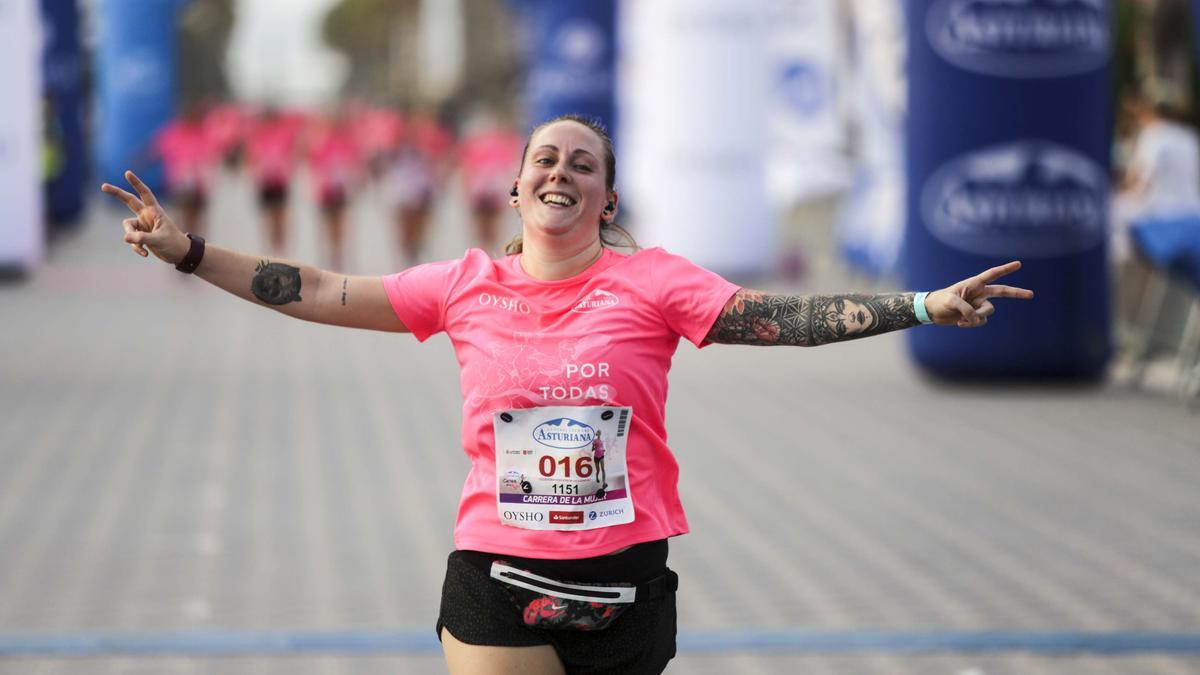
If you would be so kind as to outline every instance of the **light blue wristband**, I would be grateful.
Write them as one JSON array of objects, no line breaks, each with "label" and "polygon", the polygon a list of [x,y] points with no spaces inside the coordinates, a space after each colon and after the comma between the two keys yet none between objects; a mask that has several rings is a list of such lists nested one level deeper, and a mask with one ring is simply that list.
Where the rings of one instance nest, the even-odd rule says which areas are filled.
[{"label": "light blue wristband", "polygon": [[914,309],[916,317],[922,324],[929,324],[934,321],[930,318],[925,305],[925,299],[929,292],[917,292],[914,296]]}]

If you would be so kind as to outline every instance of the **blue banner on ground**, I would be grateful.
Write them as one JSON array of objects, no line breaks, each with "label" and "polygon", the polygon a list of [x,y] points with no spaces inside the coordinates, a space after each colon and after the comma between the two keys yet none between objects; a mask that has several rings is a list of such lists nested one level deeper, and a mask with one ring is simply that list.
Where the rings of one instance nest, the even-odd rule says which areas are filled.
[{"label": "blue banner on ground", "polygon": [[907,134],[907,280],[910,288],[930,291],[1015,258],[1023,261],[1024,269],[1007,282],[1036,291],[1033,302],[997,301],[997,318],[981,331],[926,328],[911,332],[910,348],[918,364],[942,375],[994,377],[1090,377],[1102,374],[1111,352],[1105,242],[1108,223],[1109,161],[1112,129],[1109,79],[1110,13],[1109,0],[910,0],[906,3],[909,40],[909,120]]},{"label": "blue banner on ground", "polygon": [[44,138],[43,169],[48,217],[53,224],[74,221],[82,212],[84,203],[83,195],[87,161],[82,122],[82,67],[79,28],[79,12],[76,0],[42,0],[41,5],[44,40],[43,63],[43,130]]},{"label": "blue banner on ground", "polygon": [[162,188],[162,164],[155,159],[152,145],[155,133],[173,117],[175,109],[175,56],[176,14],[182,0],[100,0],[97,10],[100,29],[99,48],[96,57],[98,162],[102,181],[121,183],[124,169],[133,168],[153,190]]},{"label": "blue banner on ground", "polygon": [[562,114],[576,113],[601,120],[615,138],[615,38],[616,0],[588,0],[584,2],[564,2],[560,0],[512,0],[530,51],[526,56],[528,68],[525,95],[530,126]]}]

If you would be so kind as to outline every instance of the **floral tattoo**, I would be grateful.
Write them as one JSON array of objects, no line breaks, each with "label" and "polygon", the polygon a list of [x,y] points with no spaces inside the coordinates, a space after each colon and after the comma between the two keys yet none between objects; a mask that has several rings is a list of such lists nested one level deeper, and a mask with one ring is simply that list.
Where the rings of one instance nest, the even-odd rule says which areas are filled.
[{"label": "floral tattoo", "polygon": [[812,346],[870,336],[919,325],[913,307],[914,293],[822,295],[777,295],[741,288],[727,303],[706,338],[711,342],[727,344]]}]

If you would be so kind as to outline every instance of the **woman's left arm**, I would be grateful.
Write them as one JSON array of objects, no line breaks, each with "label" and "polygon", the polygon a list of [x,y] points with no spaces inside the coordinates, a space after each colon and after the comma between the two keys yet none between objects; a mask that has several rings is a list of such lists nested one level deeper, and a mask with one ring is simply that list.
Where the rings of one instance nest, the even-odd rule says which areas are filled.
[{"label": "woman's left arm", "polygon": [[[915,293],[813,295],[771,294],[748,289],[739,289],[727,303],[706,338],[713,343],[732,344],[814,346],[885,333],[921,324],[914,303]],[[923,305],[932,323],[970,328],[983,326],[996,309],[989,298],[1033,299],[1032,290],[992,284],[995,280],[1020,268],[1020,262],[1015,261],[991,269],[946,288],[926,294]]]}]

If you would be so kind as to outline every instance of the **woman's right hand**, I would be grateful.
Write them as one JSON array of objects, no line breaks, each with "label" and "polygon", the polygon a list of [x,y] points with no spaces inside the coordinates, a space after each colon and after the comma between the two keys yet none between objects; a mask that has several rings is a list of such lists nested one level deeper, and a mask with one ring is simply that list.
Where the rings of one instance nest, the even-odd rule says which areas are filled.
[{"label": "woman's right hand", "polygon": [[152,191],[131,171],[125,171],[125,178],[138,193],[138,197],[112,184],[103,183],[101,190],[123,202],[136,216],[123,220],[124,241],[130,244],[134,251],[145,258],[150,252],[163,261],[173,264],[179,263],[187,253],[191,244],[188,238],[174,223],[159,204]]}]

